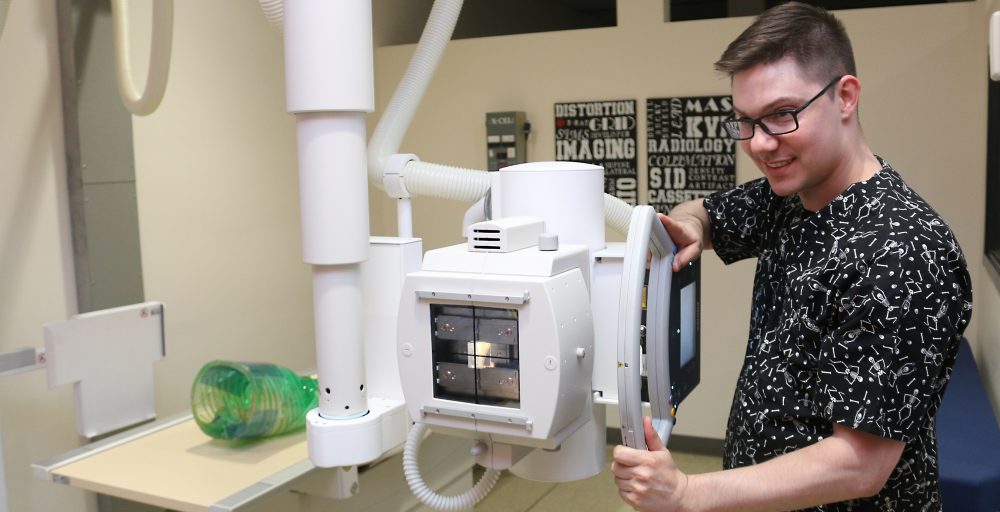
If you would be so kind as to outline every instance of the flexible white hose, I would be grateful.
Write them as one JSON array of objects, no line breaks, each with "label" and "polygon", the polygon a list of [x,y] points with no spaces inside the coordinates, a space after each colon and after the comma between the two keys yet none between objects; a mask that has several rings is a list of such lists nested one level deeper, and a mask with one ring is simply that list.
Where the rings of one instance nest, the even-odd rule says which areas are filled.
[{"label": "flexible white hose", "polygon": [[488,494],[499,478],[501,471],[492,469],[487,469],[473,488],[460,495],[448,496],[437,494],[428,487],[421,476],[417,460],[417,455],[427,425],[417,421],[409,431],[404,448],[403,456],[404,474],[411,490],[418,499],[427,506],[444,511],[454,511],[469,510]]},{"label": "flexible white hose", "polygon": [[[380,190],[384,190],[383,169],[389,156],[398,153],[404,135],[422,98],[454,30],[462,6],[463,0],[436,0],[434,4],[414,54],[403,77],[372,135],[368,149],[369,180]],[[402,171],[404,185],[410,196],[429,196],[473,203],[483,197],[490,186],[490,176],[484,171],[436,164],[414,160],[409,162]],[[631,206],[617,198],[607,195],[604,200],[606,221],[612,228],[621,233],[627,233],[631,214]]]},{"label": "flexible white hose", "polygon": [[629,224],[631,220],[631,215],[633,207],[624,201],[610,194],[604,194],[604,204],[605,220],[606,224],[621,234],[627,234],[629,230]]},{"label": "flexible white hose", "polygon": [[260,6],[267,20],[273,25],[283,30],[283,0],[259,0]]},{"label": "flexible white hose", "polygon": [[[379,190],[383,189],[383,170],[387,157],[398,152],[403,137],[423,96],[450,39],[463,4],[463,0],[435,0],[414,54],[403,77],[373,133],[369,145],[369,179]],[[410,190],[409,166],[407,166],[406,187]]]},{"label": "flexible white hose", "polygon": [[117,82],[120,95],[124,104],[133,114],[141,116],[147,115],[156,110],[163,98],[169,73],[172,41],[173,13],[173,0],[154,0],[153,8],[150,52],[147,75],[144,91],[140,96],[132,80],[128,10],[128,0],[111,0],[112,11]]},{"label": "flexible white hose", "polygon": [[424,195],[466,202],[474,202],[483,197],[490,186],[490,178],[487,172],[417,161],[412,161],[406,166],[405,185],[412,196]]}]

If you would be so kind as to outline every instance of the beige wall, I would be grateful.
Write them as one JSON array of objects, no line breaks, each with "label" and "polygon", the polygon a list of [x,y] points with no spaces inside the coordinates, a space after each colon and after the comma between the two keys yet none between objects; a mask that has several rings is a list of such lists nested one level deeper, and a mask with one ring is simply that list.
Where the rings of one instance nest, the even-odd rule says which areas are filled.
[{"label": "beige wall", "polygon": [[[153,115],[133,120],[139,219],[146,297],[166,303],[168,355],[157,367],[158,406],[164,411],[177,411],[188,407],[189,386],[201,364],[215,358],[270,361],[300,370],[315,368],[310,271],[301,259],[294,117],[285,112],[282,33],[268,24],[256,2],[229,0],[208,2],[175,2],[175,35],[168,88],[163,103]],[[136,8],[136,25],[146,27],[144,13]]]},{"label": "beige wall", "polygon": [[[159,110],[147,118],[135,118],[134,133],[138,202],[146,298],[166,303],[167,358],[155,365],[157,410],[162,417],[188,409],[190,386],[200,365],[214,358],[272,361],[300,370],[315,367],[309,270],[300,260],[294,121],[284,110],[283,62],[280,32],[268,25],[255,1],[222,0],[210,2],[176,1],[172,66],[166,96]],[[0,352],[23,346],[41,346],[43,323],[63,320],[76,312],[68,221],[54,0],[13,2],[0,47],[0,234]],[[28,466],[77,447],[72,387],[46,390],[44,370],[0,379],[0,414],[10,511],[86,510],[89,499],[80,490],[32,479]],[[136,75],[143,74],[149,23],[148,2],[135,2]],[[140,87],[145,77],[135,76]]]},{"label": "beige wall", "polygon": [[[485,167],[485,111],[525,110],[533,129],[528,146],[529,160],[554,159],[553,103],[573,100],[637,99],[642,111],[647,97],[728,94],[728,81],[714,74],[711,65],[731,39],[750,23],[749,17],[664,24],[660,0],[619,1],[619,27],[452,41],[400,150],[417,154],[426,161],[477,168]],[[872,147],[899,169],[909,183],[936,207],[956,232],[968,258],[978,294],[985,295],[992,283],[985,277],[981,258],[984,208],[986,7],[981,1],[923,6],[839,11],[853,40],[863,85],[862,122]],[[753,262],[742,262],[726,269],[710,254],[703,265],[703,382],[683,406],[677,431],[682,434],[722,438],[735,380],[745,347]],[[461,216],[466,206],[448,200],[416,199],[414,233],[425,238],[425,249],[459,242]],[[376,52],[376,92],[381,109],[387,102],[413,51],[413,46],[383,47]],[[1000,353],[990,344],[979,343],[979,338],[998,340],[1000,331],[974,325],[966,332],[976,346],[981,366],[993,369],[993,398],[1000,396]],[[373,233],[394,234],[394,206],[381,198],[373,207]],[[742,154],[736,167],[740,182],[759,175]],[[988,315],[988,300],[977,304],[976,322]],[[645,176],[644,147],[640,152],[640,184]],[[645,141],[645,123],[639,122],[639,141]]]},{"label": "beige wall", "polygon": [[[42,324],[65,319],[76,307],[68,220],[59,75],[54,2],[12,2],[0,44],[0,84],[0,205],[0,351],[42,346]],[[0,378],[0,426],[3,436],[3,457],[10,510],[83,510],[86,502],[82,492],[33,480],[28,465],[77,446],[72,387],[48,391],[44,372],[37,371]]]}]

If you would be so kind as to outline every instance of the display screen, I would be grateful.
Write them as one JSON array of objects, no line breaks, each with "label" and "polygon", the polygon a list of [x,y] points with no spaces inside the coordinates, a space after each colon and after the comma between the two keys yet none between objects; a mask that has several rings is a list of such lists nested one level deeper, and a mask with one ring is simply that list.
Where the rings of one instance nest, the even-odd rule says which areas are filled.
[{"label": "display screen", "polygon": [[697,319],[696,315],[697,311],[697,282],[692,282],[681,289],[680,311],[680,327],[681,331],[680,350],[680,366],[683,367],[688,365],[693,359],[697,349],[696,341],[697,337],[696,325]]},{"label": "display screen", "polygon": [[670,342],[670,382],[674,404],[679,404],[700,382],[700,316],[699,295],[700,267],[699,260],[694,260],[672,275],[669,324]]}]

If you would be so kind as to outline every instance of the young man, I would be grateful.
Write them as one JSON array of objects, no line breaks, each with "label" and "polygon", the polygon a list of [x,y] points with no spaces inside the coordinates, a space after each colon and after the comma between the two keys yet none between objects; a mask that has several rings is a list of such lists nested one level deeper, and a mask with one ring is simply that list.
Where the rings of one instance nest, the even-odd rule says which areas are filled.
[{"label": "young man", "polygon": [[758,259],[753,295],[749,339],[727,426],[723,472],[694,475],[681,473],[646,422],[647,452],[616,446],[612,469],[623,500],[639,510],[783,510],[811,508],[824,511],[940,511],[934,417],[949,378],[960,336],[971,317],[971,285],[964,258],[951,231],[940,218],[864,140],[857,116],[861,87],[848,38],[842,24],[825,10],[794,2],[769,9],[729,46],[715,67],[731,77],[734,115],[725,126],[765,176],[705,199],[682,204],[661,219],[679,249],[676,268],[711,248],[727,263],[750,257]]}]

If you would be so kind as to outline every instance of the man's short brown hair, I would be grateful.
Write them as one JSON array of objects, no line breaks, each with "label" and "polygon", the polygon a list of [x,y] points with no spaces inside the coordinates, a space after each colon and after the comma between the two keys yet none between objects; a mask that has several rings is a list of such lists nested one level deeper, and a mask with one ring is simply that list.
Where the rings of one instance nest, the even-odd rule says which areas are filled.
[{"label": "man's short brown hair", "polygon": [[825,9],[798,2],[789,2],[769,9],[759,16],[754,23],[730,44],[715,65],[715,69],[730,76],[760,64],[770,64],[789,56],[794,60],[807,78],[819,83],[824,83],[843,75],[857,75],[852,47],[842,23]]}]

